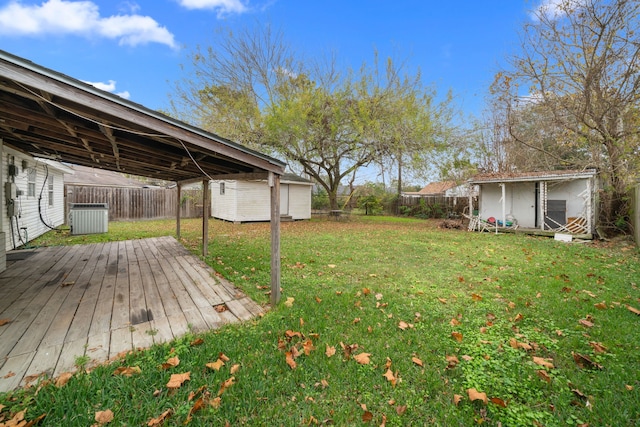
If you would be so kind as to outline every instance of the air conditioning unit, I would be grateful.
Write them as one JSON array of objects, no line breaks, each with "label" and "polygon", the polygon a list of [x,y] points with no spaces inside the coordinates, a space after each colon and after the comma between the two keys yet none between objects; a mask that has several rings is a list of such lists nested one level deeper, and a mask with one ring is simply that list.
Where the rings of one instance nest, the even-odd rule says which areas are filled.
[{"label": "air conditioning unit", "polygon": [[106,233],[108,230],[108,203],[71,203],[69,211],[69,219],[70,231],[72,235]]}]

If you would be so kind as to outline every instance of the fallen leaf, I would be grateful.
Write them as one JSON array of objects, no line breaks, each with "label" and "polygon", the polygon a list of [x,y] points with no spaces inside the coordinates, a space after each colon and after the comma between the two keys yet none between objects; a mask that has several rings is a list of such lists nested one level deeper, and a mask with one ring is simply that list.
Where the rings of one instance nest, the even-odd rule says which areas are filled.
[{"label": "fallen leaf", "polygon": [[65,287],[70,286],[75,284],[75,281],[65,281],[67,282],[62,282],[60,286],[63,287]]},{"label": "fallen leaf", "polygon": [[472,293],[472,300],[475,301],[481,301],[483,299],[481,295],[474,293]]},{"label": "fallen leaf", "polygon": [[69,380],[73,377],[73,373],[69,372],[65,372],[58,376],[55,381],[55,385],[59,388],[67,384]]},{"label": "fallen leaf", "polygon": [[336,268],[336,265],[334,264],[329,264],[326,266],[333,269],[334,268]]},{"label": "fallen leaf", "polygon": [[447,303],[447,299],[443,298],[438,298],[438,301],[442,303],[442,304],[446,304]]},{"label": "fallen leaf", "polygon": [[166,386],[171,389],[179,388],[185,381],[190,380],[190,372],[185,372],[187,373],[176,374],[172,374]]},{"label": "fallen leaf", "polygon": [[5,318],[1,319],[0,320],[0,326],[3,326],[11,322],[11,319]]},{"label": "fallen leaf", "polygon": [[132,366],[134,367],[119,367],[115,370],[113,374],[114,376],[119,375],[130,377],[135,374],[140,374],[141,372],[141,368],[137,366]]},{"label": "fallen leaf", "polygon": [[398,325],[398,326],[401,330],[405,330],[411,326],[407,323],[403,321],[400,321]]},{"label": "fallen leaf", "polygon": [[317,296],[315,296],[315,299],[317,303],[321,303],[322,299],[321,299]]},{"label": "fallen leaf", "polygon": [[382,375],[395,387],[397,379],[397,378],[394,374],[390,369],[386,369],[388,370]]},{"label": "fallen leaf", "polygon": [[461,342],[463,339],[463,335],[459,332],[452,332],[451,335],[456,341]]},{"label": "fallen leaf", "polygon": [[366,423],[372,421],[373,417],[373,414],[369,411],[365,411],[362,416],[362,421]]},{"label": "fallen leaf", "polygon": [[626,305],[626,308],[633,313],[637,315],[640,315],[640,310],[629,305]]},{"label": "fallen leaf", "polygon": [[358,364],[369,364],[370,362],[370,353],[361,353],[354,356],[354,358]]},{"label": "fallen leaf", "polygon": [[463,396],[458,394],[454,394],[454,400],[453,400],[455,405],[458,406],[458,405],[461,401],[463,398]]},{"label": "fallen leaf", "polygon": [[518,322],[523,319],[523,315],[520,313],[518,313],[515,317],[513,321],[516,322]]},{"label": "fallen leaf", "polygon": [[315,348],[311,339],[309,339],[303,343],[303,347],[305,355],[307,355],[307,356],[311,354],[311,351],[315,350]]},{"label": "fallen leaf", "polygon": [[471,401],[480,400],[487,404],[488,401],[486,393],[480,392],[475,389],[476,388],[471,388],[467,390],[467,391],[469,398]]},{"label": "fallen leaf", "polygon": [[221,405],[221,396],[220,398],[219,396],[209,400],[209,405],[214,408],[219,408]]},{"label": "fallen leaf", "polygon": [[459,359],[454,355],[446,355],[444,359],[448,362],[447,369],[452,369],[456,367],[459,362]]},{"label": "fallen leaf", "polygon": [[235,384],[235,377],[231,376],[233,377],[231,377],[222,383],[220,390],[218,392],[218,396],[220,396],[230,387]]},{"label": "fallen leaf", "polygon": [[216,312],[221,313],[228,311],[228,307],[224,304],[221,304],[214,306],[214,308]]},{"label": "fallen leaf", "polygon": [[631,391],[635,388],[633,386],[629,385],[625,385],[625,389],[629,391]]},{"label": "fallen leaf", "polygon": [[173,410],[169,409],[164,412],[158,417],[156,418],[152,418],[152,419],[148,421],[147,426],[150,427],[154,427],[162,425],[165,420],[171,415],[172,411]]},{"label": "fallen leaf", "polygon": [[376,300],[381,301],[379,300],[383,299],[383,294],[379,293],[375,294],[375,296]]},{"label": "fallen leaf", "polygon": [[590,328],[594,326],[594,324],[588,320],[584,319],[580,319],[578,323],[586,327]]},{"label": "fallen leaf", "polygon": [[326,345],[326,348],[325,353],[327,357],[332,357],[336,352],[336,348],[333,346]]},{"label": "fallen leaf", "polygon": [[590,346],[593,348],[595,353],[606,353],[609,351],[608,350],[602,343],[596,342],[589,342]]},{"label": "fallen leaf", "polygon": [[370,294],[371,292],[372,291],[368,288],[363,288],[362,291],[362,293],[366,296]]},{"label": "fallen leaf", "polygon": [[468,361],[466,362],[473,360],[473,357],[468,355],[465,355],[461,356],[463,360]]},{"label": "fallen leaf", "polygon": [[94,418],[96,422],[100,425],[108,424],[109,423],[114,419],[114,415],[112,411],[108,409],[104,411],[99,411],[95,413],[95,417]]},{"label": "fallen leaf", "polygon": [[551,378],[547,371],[543,370],[537,370],[536,372],[537,374],[540,378],[548,383],[552,382],[551,381]]},{"label": "fallen leaf", "polygon": [[407,405],[400,405],[396,406],[396,412],[398,415],[402,415],[406,412],[407,408]]},{"label": "fallen leaf", "polygon": [[455,318],[452,318],[450,322],[448,323],[452,326],[457,326],[461,324],[461,322]]},{"label": "fallen leaf", "polygon": [[288,307],[292,307],[295,300],[293,297],[288,297],[284,303],[284,305]]},{"label": "fallen leaf", "polygon": [[297,368],[297,364],[294,359],[293,353],[291,351],[287,351],[285,354],[285,359],[287,364],[292,370]]},{"label": "fallen leaf", "polygon": [[202,338],[198,338],[194,340],[189,344],[192,346],[196,346],[201,345],[205,342],[204,341]]},{"label": "fallen leaf", "polygon": [[539,357],[533,356],[533,362],[541,366],[546,367],[550,369],[554,369],[554,364],[548,361],[552,359],[546,359]]},{"label": "fallen leaf", "polygon": [[498,406],[505,408],[507,407],[507,403],[502,399],[494,397],[489,399],[492,403]]},{"label": "fallen leaf", "polygon": [[178,366],[180,362],[179,358],[176,355],[175,357],[168,358],[166,362],[161,365],[162,369],[169,369],[169,368]]},{"label": "fallen leaf", "polygon": [[607,306],[605,302],[604,301],[599,303],[594,304],[595,308],[600,309],[607,309]]},{"label": "fallen leaf", "polygon": [[221,359],[217,359],[216,362],[211,362],[206,364],[206,368],[207,367],[216,371],[218,371],[226,364]]},{"label": "fallen leaf", "polygon": [[423,361],[416,357],[412,357],[412,362],[417,365],[422,367],[423,365]]},{"label": "fallen leaf", "polygon": [[193,414],[204,408],[205,404],[205,402],[203,398],[198,398],[194,403],[190,409],[186,419],[183,424],[189,424],[192,419]]},{"label": "fallen leaf", "polygon": [[219,352],[219,359],[223,361],[224,362],[228,362],[230,360],[228,356],[225,355],[225,354],[221,352],[220,354]]},{"label": "fallen leaf", "polygon": [[236,373],[240,369],[241,365],[239,364],[235,364],[230,368],[230,372],[232,375]]},{"label": "fallen leaf", "polygon": [[583,369],[595,369],[602,370],[603,366],[591,360],[588,356],[577,353],[572,352],[573,359],[578,366]]}]

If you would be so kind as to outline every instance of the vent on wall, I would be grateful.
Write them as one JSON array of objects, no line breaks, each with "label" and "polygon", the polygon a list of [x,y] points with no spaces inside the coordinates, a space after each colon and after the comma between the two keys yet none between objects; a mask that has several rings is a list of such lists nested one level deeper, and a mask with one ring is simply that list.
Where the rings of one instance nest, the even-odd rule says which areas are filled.
[{"label": "vent on wall", "polygon": [[71,203],[69,213],[69,220],[70,230],[72,235],[81,234],[89,234],[106,233],[108,230],[108,203]]}]

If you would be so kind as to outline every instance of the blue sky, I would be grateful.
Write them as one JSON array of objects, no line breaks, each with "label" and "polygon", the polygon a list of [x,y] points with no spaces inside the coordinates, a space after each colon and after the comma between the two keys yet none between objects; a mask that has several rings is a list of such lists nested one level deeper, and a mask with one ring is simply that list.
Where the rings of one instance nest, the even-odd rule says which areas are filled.
[{"label": "blue sky", "polygon": [[214,30],[220,24],[235,27],[264,22],[282,30],[290,43],[308,58],[335,52],[341,65],[357,67],[364,61],[371,62],[375,48],[382,57],[407,59],[412,67],[420,68],[425,82],[435,84],[439,92],[453,91],[458,107],[467,114],[480,114],[487,88],[507,53],[517,49],[519,27],[530,18],[529,11],[543,2],[552,3],[560,0],[451,0],[445,1],[425,0],[397,1],[367,0],[130,0],[120,1],[84,0],[0,1],[0,49],[81,80],[98,84],[102,88],[154,109],[166,108],[173,82],[184,76],[179,65],[188,62],[186,54],[197,45],[208,45],[215,35]]}]

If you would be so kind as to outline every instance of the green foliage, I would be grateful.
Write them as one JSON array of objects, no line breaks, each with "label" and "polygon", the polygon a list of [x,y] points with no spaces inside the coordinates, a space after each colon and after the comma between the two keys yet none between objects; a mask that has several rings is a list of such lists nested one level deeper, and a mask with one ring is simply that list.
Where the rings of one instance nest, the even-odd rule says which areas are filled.
[{"label": "green foliage", "polygon": [[330,207],[329,198],[326,191],[322,188],[318,187],[312,193],[312,199],[311,208],[315,210],[328,210]]}]

